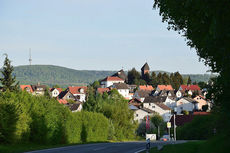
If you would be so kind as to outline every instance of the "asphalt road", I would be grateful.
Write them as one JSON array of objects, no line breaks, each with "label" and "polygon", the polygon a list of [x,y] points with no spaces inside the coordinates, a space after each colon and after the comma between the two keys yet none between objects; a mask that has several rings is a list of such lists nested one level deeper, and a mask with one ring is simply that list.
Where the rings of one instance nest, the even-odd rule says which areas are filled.
[{"label": "asphalt road", "polygon": [[[27,152],[28,153],[137,153],[145,150],[146,144],[146,142],[144,141],[139,141],[135,142],[128,142],[110,143],[105,143],[89,144],[79,145],[64,147],[48,149],[35,151]],[[151,147],[155,147],[158,145],[163,145],[171,143],[172,142],[151,142]],[[175,143],[183,143],[187,141],[185,141],[178,141]]]}]

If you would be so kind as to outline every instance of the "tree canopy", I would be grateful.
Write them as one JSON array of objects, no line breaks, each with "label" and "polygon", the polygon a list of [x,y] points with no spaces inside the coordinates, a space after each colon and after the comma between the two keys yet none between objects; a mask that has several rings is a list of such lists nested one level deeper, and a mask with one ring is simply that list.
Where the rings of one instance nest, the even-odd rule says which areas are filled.
[{"label": "tree canopy", "polygon": [[159,13],[162,17],[162,21],[168,23],[168,28],[182,33],[182,36],[186,38],[187,44],[190,48],[195,48],[197,53],[200,58],[206,65],[210,66],[212,72],[219,73],[219,74],[213,85],[210,90],[210,97],[215,103],[216,112],[221,116],[219,120],[222,127],[219,131],[226,129],[226,126],[230,127],[230,123],[229,120],[230,116],[229,112],[230,108],[230,101],[229,103],[230,96],[229,92],[230,76],[230,63],[229,65],[230,57],[230,8],[230,2],[227,0],[201,0],[203,1],[189,0],[184,1],[178,0],[155,0],[153,7],[159,9]]}]

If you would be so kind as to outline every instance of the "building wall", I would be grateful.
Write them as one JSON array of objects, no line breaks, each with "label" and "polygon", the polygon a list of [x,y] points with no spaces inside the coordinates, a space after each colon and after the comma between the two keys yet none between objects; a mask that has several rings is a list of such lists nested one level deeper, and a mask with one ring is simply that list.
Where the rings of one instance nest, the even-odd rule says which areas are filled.
[{"label": "building wall", "polygon": [[105,88],[109,87],[115,83],[124,83],[124,81],[102,81],[101,84],[103,88]]},{"label": "building wall", "polygon": [[202,106],[207,105],[208,105],[207,101],[202,98],[199,96],[195,97],[194,100],[196,100],[198,103],[198,110],[202,110]]},{"label": "building wall", "polygon": [[194,104],[188,101],[183,98],[177,101],[177,114],[181,114],[183,110],[189,111],[193,111],[195,107]]},{"label": "building wall", "polygon": [[83,102],[87,101],[86,100],[86,94],[74,94],[75,97],[79,96],[79,97],[78,101]]},{"label": "building wall", "polygon": [[166,122],[170,120],[171,114],[171,110],[165,110],[160,107],[157,105],[153,103],[143,103],[143,107],[147,108],[156,112],[163,117],[164,121]]},{"label": "building wall", "polygon": [[138,121],[138,123],[141,123],[143,121],[144,117],[146,117],[148,115],[152,115],[154,114],[149,114],[149,113],[140,109],[139,109],[135,111],[134,112],[134,120]]},{"label": "building wall", "polygon": [[164,104],[172,109],[174,109],[175,106],[176,108],[176,101],[171,99],[167,97],[164,103]]},{"label": "building wall", "polygon": [[125,98],[129,98],[129,89],[118,89],[118,92]]}]

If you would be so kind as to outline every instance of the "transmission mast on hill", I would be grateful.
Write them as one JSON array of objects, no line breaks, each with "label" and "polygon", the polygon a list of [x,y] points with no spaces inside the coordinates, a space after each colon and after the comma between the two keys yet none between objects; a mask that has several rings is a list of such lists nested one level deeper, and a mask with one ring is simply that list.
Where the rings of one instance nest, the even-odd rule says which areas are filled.
[{"label": "transmission mast on hill", "polygon": [[31,52],[31,47],[29,50],[29,61],[30,67],[32,65],[32,61]]}]

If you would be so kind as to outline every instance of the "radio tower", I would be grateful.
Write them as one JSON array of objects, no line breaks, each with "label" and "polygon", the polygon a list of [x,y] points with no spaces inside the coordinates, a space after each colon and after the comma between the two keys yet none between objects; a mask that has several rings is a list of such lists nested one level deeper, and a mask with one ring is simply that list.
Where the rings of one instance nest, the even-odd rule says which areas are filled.
[{"label": "radio tower", "polygon": [[32,61],[31,52],[31,47],[29,50],[29,61],[30,67],[32,65]]}]

